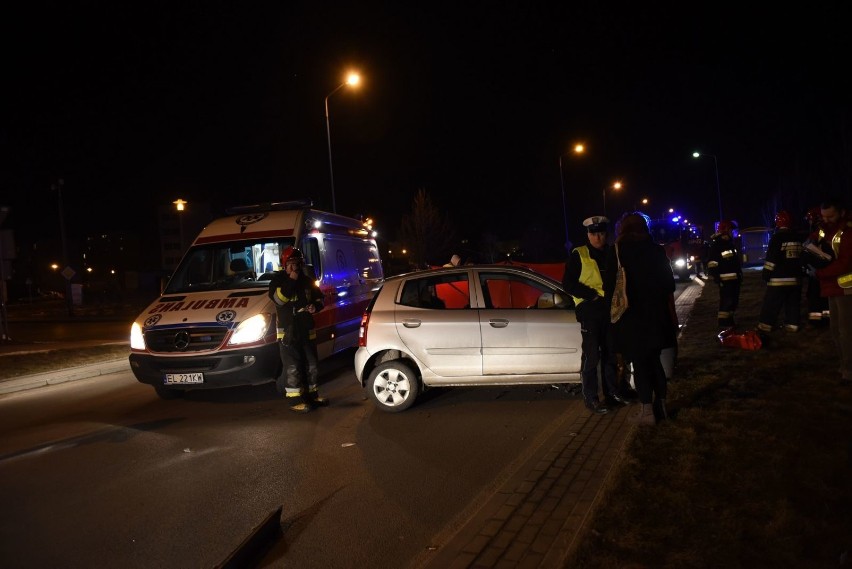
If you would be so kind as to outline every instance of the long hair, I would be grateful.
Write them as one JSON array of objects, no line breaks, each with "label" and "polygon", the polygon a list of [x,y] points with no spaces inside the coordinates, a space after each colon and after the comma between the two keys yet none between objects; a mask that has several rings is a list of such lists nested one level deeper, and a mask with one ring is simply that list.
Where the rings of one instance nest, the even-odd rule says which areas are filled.
[{"label": "long hair", "polygon": [[623,215],[617,224],[616,229],[616,242],[645,240],[650,238],[649,222],[647,216],[639,212],[628,212]]}]

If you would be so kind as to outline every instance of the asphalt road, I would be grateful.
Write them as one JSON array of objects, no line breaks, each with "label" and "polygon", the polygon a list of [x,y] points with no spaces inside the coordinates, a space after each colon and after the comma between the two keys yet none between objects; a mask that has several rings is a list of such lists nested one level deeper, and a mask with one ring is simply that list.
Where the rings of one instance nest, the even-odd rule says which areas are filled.
[{"label": "asphalt road", "polygon": [[441,535],[447,535],[520,466],[572,405],[570,395],[543,387],[434,390],[406,414],[389,414],[376,410],[357,385],[349,361],[344,358],[324,363],[322,391],[332,399],[332,407],[304,416],[290,413],[272,386],[192,393],[184,400],[160,401],[150,387],[137,383],[129,371],[0,397],[0,500],[5,506],[0,524],[0,558],[13,567],[211,567],[225,559],[264,517],[282,505],[284,534],[266,558],[272,567],[403,567],[427,556]]}]

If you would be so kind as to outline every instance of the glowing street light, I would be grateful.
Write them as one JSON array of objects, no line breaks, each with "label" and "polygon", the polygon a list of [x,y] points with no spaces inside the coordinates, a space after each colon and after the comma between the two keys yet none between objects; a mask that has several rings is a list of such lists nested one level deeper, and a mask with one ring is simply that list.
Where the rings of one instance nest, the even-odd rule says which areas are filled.
[{"label": "glowing street light", "polygon": [[718,203],[719,213],[719,220],[724,219],[722,211],[721,195],[720,191],[719,178],[718,164],[717,157],[714,155],[702,153],[696,151],[691,155],[696,159],[702,156],[708,156],[713,158],[714,162],[716,181]]},{"label": "glowing street light", "polygon": [[175,204],[177,212],[178,212],[179,228],[180,250],[182,255],[184,249],[184,240],[183,217],[183,211],[185,211],[186,206],[188,202],[180,198],[179,198],[172,203]]},{"label": "glowing street light", "polygon": [[[604,217],[607,217],[606,206],[606,193],[608,188],[604,186],[603,191],[603,213]],[[609,187],[615,191],[620,190],[623,186],[620,181],[616,181]]]},{"label": "glowing street light", "polygon": [[327,138],[329,158],[329,164],[331,188],[332,200],[332,212],[336,214],[336,205],[334,184],[331,147],[330,134],[330,125],[328,103],[329,97],[341,89],[346,86],[356,87],[360,82],[360,74],[351,71],[347,76],[345,81],[328,94],[325,98],[325,115],[327,131]]},{"label": "glowing street light", "polygon": [[[562,160],[565,154],[559,155],[559,166],[561,190],[563,206],[563,217],[565,229],[565,245],[566,249],[570,247],[570,242],[568,226],[566,203],[566,197],[564,180]],[[572,149],[573,154],[582,155],[585,151],[585,146],[581,143],[576,143]]]}]

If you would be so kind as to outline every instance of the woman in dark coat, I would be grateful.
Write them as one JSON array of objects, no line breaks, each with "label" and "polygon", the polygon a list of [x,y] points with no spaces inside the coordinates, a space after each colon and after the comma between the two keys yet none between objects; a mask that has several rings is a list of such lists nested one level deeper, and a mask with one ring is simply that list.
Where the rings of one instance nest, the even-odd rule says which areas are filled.
[{"label": "woman in dark coat", "polygon": [[[629,213],[624,215],[617,226],[616,246],[621,263],[626,272],[628,308],[621,318],[613,327],[614,340],[616,352],[621,353],[626,361],[632,361],[634,381],[641,405],[639,412],[629,420],[638,424],[655,425],[654,408],[660,416],[665,416],[665,402],[667,391],[667,380],[660,358],[662,349],[676,345],[676,328],[670,308],[670,299],[675,289],[675,283],[669,260],[663,247],[652,241],[645,215],[638,213]],[[614,246],[608,255],[604,286],[606,297],[611,300],[614,287],[618,263]]]}]

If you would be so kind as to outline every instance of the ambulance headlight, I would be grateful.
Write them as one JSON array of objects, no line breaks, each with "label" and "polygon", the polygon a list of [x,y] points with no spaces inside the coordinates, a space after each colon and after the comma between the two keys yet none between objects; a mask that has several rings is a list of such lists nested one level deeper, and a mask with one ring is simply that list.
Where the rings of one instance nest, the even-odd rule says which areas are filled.
[{"label": "ambulance headlight", "polygon": [[134,322],[131,327],[130,336],[130,345],[131,349],[140,350],[145,350],[145,345],[143,333],[142,328],[138,323]]},{"label": "ambulance headlight", "polygon": [[269,314],[261,313],[241,322],[234,331],[228,343],[230,345],[235,345],[256,342],[262,339],[266,334],[273,317]]},{"label": "ambulance headlight", "polygon": [[686,266],[686,261],[682,258],[678,258],[675,262],[675,266],[679,268],[682,268]]}]

